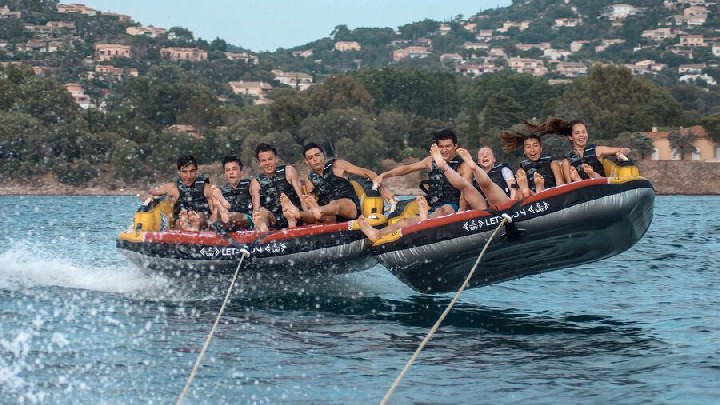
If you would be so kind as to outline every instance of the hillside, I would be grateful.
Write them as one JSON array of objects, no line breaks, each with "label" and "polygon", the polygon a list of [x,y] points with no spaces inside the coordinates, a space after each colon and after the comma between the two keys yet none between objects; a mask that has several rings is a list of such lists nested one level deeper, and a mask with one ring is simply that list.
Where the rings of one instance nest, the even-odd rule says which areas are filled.
[{"label": "hillside", "polygon": [[[300,163],[301,144],[311,140],[321,143],[329,153],[378,170],[383,159],[401,160],[425,155],[432,131],[453,127],[466,147],[490,144],[505,161],[517,162],[517,154],[502,155],[497,134],[526,119],[542,120],[551,116],[585,119],[595,141],[630,146],[642,153],[652,152],[644,133],[657,126],[668,130],[702,124],[714,140],[720,137],[720,88],[713,83],[719,79],[718,6],[701,0],[631,1],[616,5],[609,1],[557,0],[514,1],[510,7],[498,8],[450,21],[423,21],[405,24],[397,29],[336,27],[332,35],[291,49],[258,54],[218,38],[210,42],[181,27],[148,27],[126,15],[99,12],[79,4],[65,4],[52,0],[0,0],[0,165],[10,180],[20,183],[50,175],[67,185],[118,188],[172,174],[174,159],[181,153],[194,153],[203,164],[212,164],[231,152],[250,165],[258,141],[281,145],[281,155],[289,162]],[[549,153],[561,156],[567,145],[561,140],[550,140],[545,147]],[[675,139],[676,145],[687,145],[690,139]]]}]

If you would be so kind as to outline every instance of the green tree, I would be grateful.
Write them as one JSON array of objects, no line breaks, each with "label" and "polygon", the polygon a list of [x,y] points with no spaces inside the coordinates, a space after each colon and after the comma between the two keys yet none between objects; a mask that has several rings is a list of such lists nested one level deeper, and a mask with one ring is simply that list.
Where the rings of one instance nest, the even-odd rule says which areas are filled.
[{"label": "green tree", "polygon": [[654,145],[652,139],[651,139],[640,132],[636,132],[632,134],[631,141],[631,149],[640,156],[640,159],[643,160],[648,156],[652,154],[655,150]]}]

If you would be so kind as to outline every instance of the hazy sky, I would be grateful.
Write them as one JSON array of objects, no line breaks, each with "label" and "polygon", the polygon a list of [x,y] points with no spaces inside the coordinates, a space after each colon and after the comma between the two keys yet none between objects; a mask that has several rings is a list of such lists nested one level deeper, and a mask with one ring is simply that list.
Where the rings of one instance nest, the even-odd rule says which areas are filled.
[{"label": "hazy sky", "polygon": [[512,0],[317,0],[299,1],[285,0],[263,1],[219,0],[77,0],[81,3],[100,11],[109,11],[128,15],[145,26],[151,25],[164,28],[179,26],[189,29],[194,35],[210,41],[218,37],[231,44],[257,51],[273,51],[277,48],[292,48],[330,35],[336,25],[345,24],[351,29],[362,27],[396,27],[428,18],[439,21],[448,20],[459,14],[468,17],[482,10],[508,6]]}]

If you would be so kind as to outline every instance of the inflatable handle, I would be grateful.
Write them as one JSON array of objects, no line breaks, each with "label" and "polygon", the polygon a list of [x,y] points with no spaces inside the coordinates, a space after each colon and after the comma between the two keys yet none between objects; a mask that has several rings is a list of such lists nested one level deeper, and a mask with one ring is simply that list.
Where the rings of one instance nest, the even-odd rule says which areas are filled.
[{"label": "inflatable handle", "polygon": [[507,220],[508,223],[512,223],[513,221],[511,217],[506,213],[502,213],[504,214],[501,214],[501,218],[502,217]]},{"label": "inflatable handle", "polygon": [[390,207],[388,213],[394,213],[397,208],[397,204],[398,204],[397,200],[393,199],[390,204]]}]

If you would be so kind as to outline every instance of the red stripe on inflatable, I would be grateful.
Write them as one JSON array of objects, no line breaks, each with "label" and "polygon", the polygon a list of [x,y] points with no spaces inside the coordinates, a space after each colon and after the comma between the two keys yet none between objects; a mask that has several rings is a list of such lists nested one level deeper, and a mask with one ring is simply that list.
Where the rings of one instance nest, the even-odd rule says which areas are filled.
[{"label": "red stripe on inflatable", "polygon": [[[403,228],[403,234],[406,235],[412,233],[442,226],[457,222],[465,221],[482,217],[491,217],[497,215],[483,210],[470,210],[430,219],[416,224],[409,225]],[[583,188],[599,185],[609,184],[608,178],[599,178],[584,180],[552,188],[530,197],[523,201],[521,206],[525,206],[544,199],[557,196]],[[489,207],[498,211],[504,211],[512,207],[517,201],[512,200],[500,204]]]},{"label": "red stripe on inflatable", "polygon": [[189,244],[202,245],[225,246],[230,246],[230,243],[225,239],[214,232],[205,231],[201,232],[165,231],[167,232],[150,232],[145,235],[145,242],[176,244]]},{"label": "red stripe on inflatable", "polygon": [[290,229],[285,229],[274,232],[262,238],[259,242],[264,243],[286,240],[319,235],[330,233],[335,233],[348,230],[349,226],[348,222],[342,222],[342,223],[319,225],[311,225]]}]

